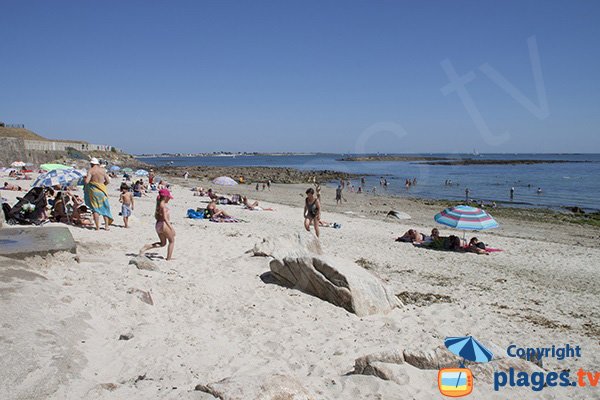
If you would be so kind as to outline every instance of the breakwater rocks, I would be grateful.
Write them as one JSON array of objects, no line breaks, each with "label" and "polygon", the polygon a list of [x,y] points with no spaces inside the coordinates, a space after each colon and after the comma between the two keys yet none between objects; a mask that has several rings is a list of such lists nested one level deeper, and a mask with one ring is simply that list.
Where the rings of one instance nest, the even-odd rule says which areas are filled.
[{"label": "breakwater rocks", "polygon": [[206,179],[210,180],[220,176],[229,176],[236,180],[243,176],[244,182],[265,182],[269,180],[273,183],[303,183],[312,182],[314,177],[316,182],[325,182],[342,179],[355,179],[360,176],[341,172],[327,170],[313,171],[304,171],[291,168],[273,167],[265,167],[231,166],[227,167],[219,166],[208,166],[176,167],[167,166],[154,168],[156,171],[161,174],[181,177],[187,171],[192,179]]},{"label": "breakwater rocks", "polygon": [[430,161],[451,160],[444,157],[420,156],[412,156],[390,155],[373,155],[369,156],[350,156],[341,158],[336,161],[364,162],[392,161],[410,162],[417,161]]},{"label": "breakwater rocks", "polygon": [[499,160],[477,159],[461,159],[463,160],[435,161],[424,162],[424,164],[431,165],[451,165],[455,166],[470,165],[521,165],[544,164],[569,163],[573,163],[590,162],[586,161],[554,160],[508,160]]}]

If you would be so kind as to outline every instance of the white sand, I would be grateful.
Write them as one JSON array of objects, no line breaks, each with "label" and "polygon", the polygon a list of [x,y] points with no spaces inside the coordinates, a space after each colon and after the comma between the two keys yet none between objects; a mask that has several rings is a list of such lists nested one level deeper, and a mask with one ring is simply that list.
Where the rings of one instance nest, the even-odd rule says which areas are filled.
[{"label": "white sand", "polygon": [[[263,238],[302,231],[303,185],[275,186],[271,192],[254,193],[253,187],[239,187],[234,191],[272,200],[260,205],[277,209],[273,212],[252,212],[233,205],[221,207],[249,223],[225,224],[185,219],[186,209],[205,206],[206,198],[193,197],[189,187],[175,186],[170,215],[178,233],[173,261],[163,261],[167,249],[155,250],[153,256],[161,272],[142,271],[127,263],[145,243],[156,241],[153,218],[155,195],[137,200],[130,230],[113,226],[110,232],[69,228],[78,243],[78,263],[71,255],[59,254],[44,260],[38,257],[21,262],[0,259],[0,399],[50,398],[55,399],[212,399],[194,390],[195,385],[211,383],[230,376],[285,374],[297,378],[316,399],[438,399],[437,370],[423,371],[404,365],[408,383],[404,386],[369,376],[344,375],[352,370],[355,358],[384,349],[434,349],[448,336],[473,335],[485,344],[503,349],[512,343],[527,347],[569,344],[582,346],[582,358],[575,360],[547,360],[544,365],[549,370],[576,369],[600,370],[600,307],[598,283],[598,230],[500,220],[501,229],[478,234],[479,239],[506,251],[485,256],[424,250],[392,240],[412,226],[426,232],[432,228],[433,207],[405,203],[414,220],[390,222],[372,212],[390,209],[385,200],[352,195],[334,214],[333,191],[324,189],[324,220],[341,223],[342,229],[322,228],[322,244],[327,254],[368,261],[371,271],[387,281],[396,292],[419,292],[450,296],[452,302],[420,306],[410,305],[387,314],[361,318],[309,295],[262,282],[259,276],[268,270],[268,259],[252,257],[245,252]],[[473,398],[599,398],[600,388],[547,388],[541,392],[507,388],[495,393],[490,385],[476,383]],[[118,182],[111,183],[111,203],[117,225],[123,224],[118,214]],[[128,292],[131,287],[150,292],[155,305],[147,305]],[[133,333],[132,340],[117,340],[124,333]],[[12,201],[18,193],[0,192]],[[449,229],[441,229],[443,235],[454,233]]]}]

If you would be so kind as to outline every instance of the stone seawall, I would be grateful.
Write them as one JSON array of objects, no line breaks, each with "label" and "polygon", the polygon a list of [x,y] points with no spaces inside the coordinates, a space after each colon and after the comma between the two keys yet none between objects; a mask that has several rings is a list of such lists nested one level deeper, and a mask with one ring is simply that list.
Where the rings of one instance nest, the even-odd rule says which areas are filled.
[{"label": "stone seawall", "polygon": [[66,151],[36,150],[27,150],[24,139],[8,137],[0,137],[0,167],[8,167],[14,161],[18,160],[35,164],[39,164],[49,162],[68,155]]}]

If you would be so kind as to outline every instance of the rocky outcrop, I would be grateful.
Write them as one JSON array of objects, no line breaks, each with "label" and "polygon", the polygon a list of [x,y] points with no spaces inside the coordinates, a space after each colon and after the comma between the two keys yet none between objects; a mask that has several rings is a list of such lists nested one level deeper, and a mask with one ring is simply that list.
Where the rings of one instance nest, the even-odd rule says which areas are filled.
[{"label": "rocky outcrop", "polygon": [[215,397],[221,400],[315,400],[300,383],[296,379],[285,375],[276,374],[267,376],[252,376],[230,377],[217,382],[206,385],[196,385],[195,390],[210,394]]},{"label": "rocky outcrop", "polygon": [[543,372],[544,370],[533,363],[519,358],[512,358],[501,356],[487,363],[477,363],[466,361],[452,353],[444,347],[440,346],[432,351],[410,350],[401,350],[397,349],[376,353],[361,357],[355,360],[354,374],[371,375],[403,385],[407,382],[407,377],[404,369],[397,366],[404,364],[423,370],[436,370],[444,368],[456,368],[462,363],[471,370],[475,379],[492,384],[495,371],[507,372],[512,369],[529,373],[536,372]]},{"label": "rocky outcrop", "polygon": [[319,255],[323,254],[320,242],[315,236],[309,233],[302,234],[297,233],[278,237],[265,238],[260,242],[256,243],[254,247],[251,251],[254,256],[272,257],[282,259],[285,257],[300,257],[314,255]]},{"label": "rocky outcrop", "polygon": [[282,285],[299,290],[329,302],[359,316],[388,312],[402,303],[397,298],[379,278],[365,270],[352,261],[319,257],[287,257],[281,259],[275,259],[270,262],[270,268],[272,276],[276,282]]},{"label": "rocky outcrop", "polygon": [[131,265],[135,265],[138,269],[142,270],[155,271],[159,271],[159,269],[157,265],[145,256],[137,256],[133,258],[129,261],[130,266]]}]

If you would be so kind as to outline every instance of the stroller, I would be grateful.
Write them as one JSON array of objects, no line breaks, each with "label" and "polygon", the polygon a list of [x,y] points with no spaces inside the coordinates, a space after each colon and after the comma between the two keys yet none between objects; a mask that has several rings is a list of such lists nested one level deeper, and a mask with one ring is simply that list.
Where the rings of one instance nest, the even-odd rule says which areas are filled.
[{"label": "stroller", "polygon": [[34,187],[11,208],[7,203],[3,203],[2,207],[6,220],[9,225],[14,225],[18,224],[25,225],[40,225],[44,222],[43,218],[47,204],[46,195],[47,189],[42,187]]}]

